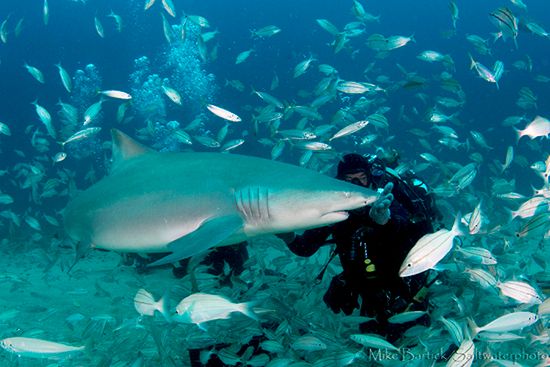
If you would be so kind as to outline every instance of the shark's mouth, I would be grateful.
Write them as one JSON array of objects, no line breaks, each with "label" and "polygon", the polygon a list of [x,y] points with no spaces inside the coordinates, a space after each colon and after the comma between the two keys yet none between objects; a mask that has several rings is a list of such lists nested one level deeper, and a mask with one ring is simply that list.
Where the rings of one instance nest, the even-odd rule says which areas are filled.
[{"label": "shark's mouth", "polygon": [[334,212],[329,212],[322,215],[322,218],[331,221],[335,223],[336,222],[342,221],[348,218],[349,216],[349,212],[345,211],[332,211]]}]

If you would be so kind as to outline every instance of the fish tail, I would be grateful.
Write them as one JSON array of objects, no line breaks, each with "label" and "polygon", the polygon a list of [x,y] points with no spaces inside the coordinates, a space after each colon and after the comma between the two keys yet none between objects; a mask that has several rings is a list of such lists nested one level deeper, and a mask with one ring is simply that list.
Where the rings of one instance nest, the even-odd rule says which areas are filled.
[{"label": "fish tail", "polygon": [[508,167],[505,164],[498,162],[498,164],[500,167],[500,174],[503,174]]},{"label": "fish tail", "polygon": [[142,315],[153,316],[156,310],[163,313],[165,305],[164,297],[156,303],[153,296],[153,295],[145,289],[139,289],[134,298],[134,305],[137,311]]},{"label": "fish tail", "polygon": [[468,329],[470,336],[471,339],[475,338],[475,337],[481,330],[481,328],[477,326],[477,325],[473,319],[469,317],[467,318],[468,328]]},{"label": "fish tail", "polygon": [[442,62],[448,67],[450,68],[454,68],[454,64],[453,60],[450,55],[445,55],[443,58]]},{"label": "fish tail", "polygon": [[458,119],[459,112],[456,112],[452,114],[449,117],[449,121],[455,123],[457,123],[457,119]]},{"label": "fish tail", "polygon": [[521,138],[524,134],[523,135],[523,130],[515,129],[514,127],[514,129],[516,133],[516,143],[518,143]]},{"label": "fish tail", "polygon": [[461,223],[461,218],[462,216],[460,212],[458,212],[455,218],[455,220],[452,227],[451,232],[455,233],[456,236],[463,236],[464,234],[464,233],[461,228],[460,221]]},{"label": "fish tail", "polygon": [[255,301],[250,301],[252,302],[245,302],[237,304],[237,307],[238,311],[251,318],[257,321],[259,320],[258,314],[254,313],[253,308],[256,303]]},{"label": "fish tail", "polygon": [[167,322],[171,322],[170,309],[170,304],[168,294],[168,292],[163,295],[160,300],[156,302],[156,310],[160,312]]},{"label": "fish tail", "polygon": [[[139,304],[140,305],[142,306],[141,310],[151,310],[152,306],[154,306],[154,298],[152,294],[146,290],[144,289],[139,289],[134,298],[134,303],[137,309]],[[138,312],[140,312],[141,313],[139,309]]]},{"label": "fish tail", "polygon": [[475,61],[470,53],[468,53],[470,60],[470,69],[471,69],[475,68],[476,64],[476,61]]},{"label": "fish tail", "polygon": [[464,314],[464,306],[463,304],[457,296],[453,294],[451,297],[452,300],[456,303],[457,307],[459,310],[460,314]]}]

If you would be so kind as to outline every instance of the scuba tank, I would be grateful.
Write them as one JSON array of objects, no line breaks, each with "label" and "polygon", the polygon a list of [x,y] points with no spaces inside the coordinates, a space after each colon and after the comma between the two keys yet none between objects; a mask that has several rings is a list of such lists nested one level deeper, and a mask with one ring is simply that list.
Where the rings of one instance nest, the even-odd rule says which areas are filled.
[{"label": "scuba tank", "polygon": [[370,169],[368,180],[378,187],[382,187],[388,182],[393,182],[397,187],[396,191],[394,187],[394,195],[397,199],[413,216],[410,220],[414,223],[425,221],[433,221],[438,220],[437,212],[434,207],[433,199],[429,193],[429,187],[421,180],[420,180],[412,170],[408,170],[401,174],[399,174],[393,169],[386,166],[383,160],[376,155],[370,155],[366,157],[369,163]]}]

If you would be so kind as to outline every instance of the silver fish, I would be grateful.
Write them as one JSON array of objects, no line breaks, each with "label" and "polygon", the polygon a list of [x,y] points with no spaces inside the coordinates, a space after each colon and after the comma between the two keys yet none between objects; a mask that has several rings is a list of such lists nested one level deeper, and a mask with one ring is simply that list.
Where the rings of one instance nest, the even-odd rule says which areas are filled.
[{"label": "silver fish", "polygon": [[74,354],[84,351],[85,347],[83,346],[76,347],[60,343],[40,339],[23,337],[13,337],[11,338],[6,338],[0,341],[0,346],[7,351],[15,354],[21,356],[33,358],[62,359]]},{"label": "silver fish", "polygon": [[478,327],[473,320],[469,319],[470,328],[473,336],[477,335],[480,332],[505,332],[519,330],[531,325],[538,321],[538,317],[537,314],[530,312],[514,312],[502,316],[481,327]]},{"label": "silver fish", "polygon": [[446,229],[442,229],[434,233],[427,234],[420,238],[409,252],[402,264],[399,271],[400,277],[407,277],[421,273],[432,268],[449,253],[453,246],[454,238],[463,234],[459,227],[459,217],[458,215],[451,230]]}]

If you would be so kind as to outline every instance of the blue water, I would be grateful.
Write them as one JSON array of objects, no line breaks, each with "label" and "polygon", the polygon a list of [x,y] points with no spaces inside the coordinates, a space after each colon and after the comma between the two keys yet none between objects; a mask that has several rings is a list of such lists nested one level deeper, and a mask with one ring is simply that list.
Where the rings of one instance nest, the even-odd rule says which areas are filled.
[{"label": "blue water", "polygon": [[[431,49],[453,56],[456,67],[454,76],[463,88],[467,101],[460,114],[460,120],[465,126],[458,130],[464,137],[473,125],[491,141],[496,149],[492,153],[502,157],[507,145],[515,143],[513,129],[500,127],[500,122],[509,115],[521,115],[524,111],[515,106],[519,87],[530,87],[540,100],[537,111],[527,111],[527,118],[547,114],[547,85],[533,81],[534,74],[545,73],[549,64],[547,52],[548,40],[520,29],[517,50],[510,39],[504,43],[501,39],[491,46],[492,55],[477,56],[470,43],[464,39],[467,34],[476,34],[489,39],[496,28],[489,20],[488,14],[500,6],[513,6],[506,2],[460,2],[456,34],[449,36],[452,26],[447,2],[416,1],[412,2],[392,1],[363,4],[369,13],[382,16],[379,23],[367,23],[366,34],[350,41],[347,49],[335,55],[327,45],[333,38],[316,24],[315,19],[326,18],[338,27],[355,20],[351,11],[352,3],[303,1],[298,4],[263,1],[255,2],[194,1],[183,4],[175,2],[179,17],[183,12],[205,16],[220,33],[208,46],[219,43],[218,58],[203,65],[205,71],[214,75],[218,86],[214,103],[231,107],[246,117],[243,106],[259,104],[257,97],[249,94],[250,87],[266,91],[275,72],[280,78],[280,87],[274,94],[282,100],[302,102],[295,94],[299,89],[310,90],[321,77],[314,70],[297,79],[292,78],[292,68],[310,54],[321,62],[333,65],[344,79],[363,81],[362,72],[369,63],[376,61],[376,71],[397,81],[403,78],[395,63],[428,79],[443,71],[441,65],[424,63],[414,57],[421,51]],[[9,41],[0,47],[2,120],[10,123],[15,136],[4,144],[24,144],[25,140],[18,141],[21,132],[36,116],[30,102],[36,99],[52,112],[59,97],[67,102],[68,96],[61,85],[53,64],[60,62],[71,74],[89,64],[96,65],[103,81],[101,88],[128,89],[134,59],[147,55],[153,64],[162,65],[163,55],[169,47],[163,37],[159,3],[145,13],[142,2],[113,1],[89,1],[85,4],[66,1],[50,1],[50,23],[46,28],[42,22],[41,1],[33,4],[3,2],[0,12],[8,17]],[[375,60],[373,51],[365,47],[365,38],[372,33],[387,35],[414,35],[416,42],[391,52],[385,59]],[[490,67],[498,59],[505,63],[505,72],[500,83],[500,90],[480,79],[469,67],[468,52],[474,53],[477,60]],[[422,115],[430,106],[424,106],[413,96],[417,90],[388,94],[389,120],[394,120],[402,103],[407,108],[416,107]],[[541,1],[528,3],[528,12],[512,8],[521,20],[533,20],[544,26],[549,17]],[[249,30],[274,23],[283,30],[279,35],[263,40],[251,40]],[[46,84],[41,86],[21,67],[25,61],[45,72]],[[247,87],[247,93],[237,93],[231,88],[223,88],[225,79],[238,79]],[[532,72],[514,69],[512,62],[526,59],[527,55],[533,60]],[[237,53],[255,47],[256,53],[241,65],[234,65]],[[112,18],[105,17],[112,10],[123,17],[123,33],[116,32]],[[93,19],[96,14],[105,27],[106,39],[100,38],[95,31]],[[19,18],[25,18],[22,36],[14,39],[13,28]],[[442,95],[435,82],[421,92],[431,95]],[[394,144],[408,150],[404,136],[396,135]],[[400,130],[399,121],[391,122],[390,135]],[[107,132],[113,119],[108,116],[102,123]],[[424,120],[414,122],[425,127]]]}]

